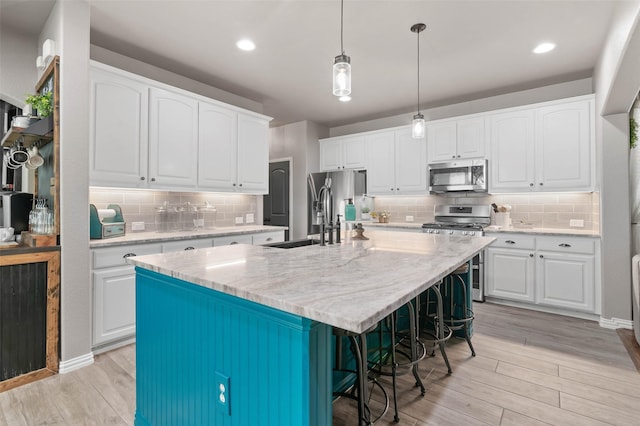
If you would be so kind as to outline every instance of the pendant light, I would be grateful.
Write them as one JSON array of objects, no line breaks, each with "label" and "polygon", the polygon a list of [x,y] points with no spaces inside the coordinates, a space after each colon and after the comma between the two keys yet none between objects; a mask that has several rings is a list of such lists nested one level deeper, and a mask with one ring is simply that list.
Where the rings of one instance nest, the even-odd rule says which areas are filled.
[{"label": "pendant light", "polygon": [[336,56],[334,60],[333,71],[333,95],[340,97],[351,95],[351,72],[350,57],[345,54],[343,43],[343,0],[341,0],[341,32],[340,36],[341,44],[341,54]]},{"label": "pendant light", "polygon": [[423,23],[418,23],[411,26],[411,31],[417,34],[417,59],[418,57],[417,66],[417,107],[418,111],[416,115],[414,115],[412,123],[412,138],[425,138],[425,122],[423,114],[421,114],[420,109],[420,49],[419,45],[420,35],[421,32],[426,29],[426,25]]}]

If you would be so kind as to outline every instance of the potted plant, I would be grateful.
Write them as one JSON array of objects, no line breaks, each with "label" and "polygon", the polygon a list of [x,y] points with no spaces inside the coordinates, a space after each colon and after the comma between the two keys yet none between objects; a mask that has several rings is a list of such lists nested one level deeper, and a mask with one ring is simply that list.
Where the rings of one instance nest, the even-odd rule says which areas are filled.
[{"label": "potted plant", "polygon": [[31,105],[32,109],[36,112],[39,117],[46,117],[50,115],[53,111],[53,99],[52,92],[46,92],[48,93],[32,95],[27,96],[26,101],[27,104]]}]

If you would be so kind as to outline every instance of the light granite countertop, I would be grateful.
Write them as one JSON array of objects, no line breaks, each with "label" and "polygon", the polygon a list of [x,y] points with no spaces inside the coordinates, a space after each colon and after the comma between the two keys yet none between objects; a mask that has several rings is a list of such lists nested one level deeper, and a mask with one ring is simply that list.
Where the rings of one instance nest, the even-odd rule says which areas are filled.
[{"label": "light granite countertop", "polygon": [[261,225],[245,225],[234,227],[223,227],[207,230],[188,231],[166,232],[130,232],[124,236],[104,239],[96,239],[90,241],[90,248],[98,248],[123,245],[151,243],[158,242],[183,240],[190,239],[216,237],[233,235],[250,234],[277,231],[285,231],[287,227]]},{"label": "light granite countertop", "polygon": [[366,241],[347,240],[340,244],[323,246],[313,245],[289,250],[243,244],[127,258],[127,262],[166,275],[287,312],[357,333],[361,333],[421,293],[479,252],[492,242],[495,238],[443,236],[419,233],[368,230],[366,234],[370,239]]},{"label": "light granite countertop", "polygon": [[[537,228],[501,227],[493,225],[484,227],[484,231],[488,233],[519,233],[545,235],[560,236],[576,236],[601,237],[598,231],[573,228]],[[388,228],[391,230],[395,229],[418,230],[422,229],[422,223],[408,222],[399,222],[381,223],[369,221],[363,221],[362,223],[365,229],[368,227],[375,229],[383,229]]]},{"label": "light granite countertop", "polygon": [[549,228],[530,228],[508,227],[491,226],[483,228],[486,233],[517,233],[537,235],[562,236],[582,236],[598,238],[600,237],[599,232],[592,230],[588,230],[572,228],[567,229]]}]

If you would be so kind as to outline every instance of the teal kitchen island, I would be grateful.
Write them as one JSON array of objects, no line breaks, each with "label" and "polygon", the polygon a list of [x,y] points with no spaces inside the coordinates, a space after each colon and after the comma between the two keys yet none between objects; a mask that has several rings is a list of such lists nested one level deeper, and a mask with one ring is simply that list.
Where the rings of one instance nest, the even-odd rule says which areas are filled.
[{"label": "teal kitchen island", "polygon": [[426,290],[490,244],[494,238],[438,235],[367,230],[368,240],[351,240],[328,246],[313,245],[289,250],[258,246],[238,245],[128,258],[128,262],[137,266],[136,296],[137,337],[136,356],[136,425],[330,425],[332,421],[332,367],[331,328],[336,327],[356,333],[363,332]]}]

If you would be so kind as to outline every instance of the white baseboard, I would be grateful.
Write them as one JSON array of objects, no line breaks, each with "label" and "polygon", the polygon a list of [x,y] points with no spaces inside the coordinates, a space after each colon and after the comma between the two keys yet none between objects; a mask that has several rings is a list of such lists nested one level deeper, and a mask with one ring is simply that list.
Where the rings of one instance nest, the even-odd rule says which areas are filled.
[{"label": "white baseboard", "polygon": [[60,361],[59,366],[59,373],[64,374],[78,369],[93,364],[94,360],[94,356],[92,352],[84,355],[64,361]]},{"label": "white baseboard", "polygon": [[633,321],[629,320],[614,318],[609,319],[601,317],[599,321],[599,325],[604,328],[613,329],[623,328],[626,329],[633,329]]}]

